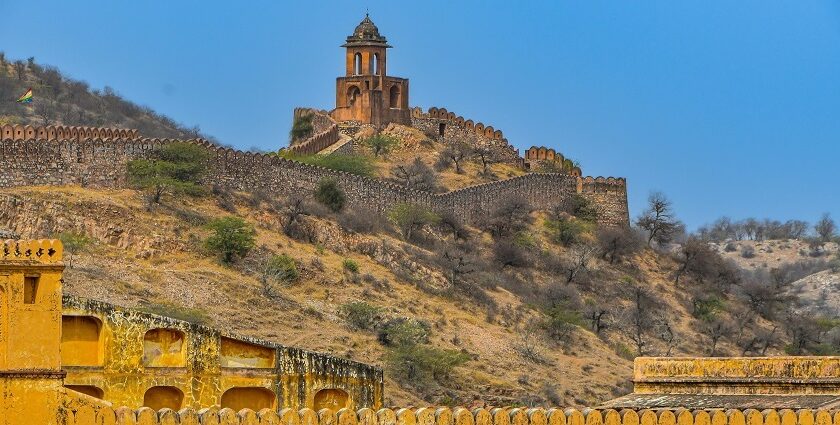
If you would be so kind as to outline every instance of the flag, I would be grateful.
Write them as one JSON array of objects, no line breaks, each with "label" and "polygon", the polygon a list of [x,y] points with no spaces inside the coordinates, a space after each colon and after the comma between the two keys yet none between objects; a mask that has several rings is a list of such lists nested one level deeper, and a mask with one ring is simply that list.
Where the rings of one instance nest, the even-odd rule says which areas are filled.
[{"label": "flag", "polygon": [[33,98],[33,93],[32,88],[29,88],[24,94],[17,99],[18,104],[19,103],[31,103]]}]

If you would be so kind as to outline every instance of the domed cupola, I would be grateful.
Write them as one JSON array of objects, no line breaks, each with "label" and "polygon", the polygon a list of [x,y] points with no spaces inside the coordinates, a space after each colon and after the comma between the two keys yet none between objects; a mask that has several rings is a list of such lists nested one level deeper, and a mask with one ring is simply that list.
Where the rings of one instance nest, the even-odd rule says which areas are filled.
[{"label": "domed cupola", "polygon": [[352,35],[348,36],[345,44],[341,47],[364,46],[373,46],[392,47],[388,45],[385,37],[381,36],[377,27],[370,18],[368,14],[366,14],[365,18],[357,25]]}]

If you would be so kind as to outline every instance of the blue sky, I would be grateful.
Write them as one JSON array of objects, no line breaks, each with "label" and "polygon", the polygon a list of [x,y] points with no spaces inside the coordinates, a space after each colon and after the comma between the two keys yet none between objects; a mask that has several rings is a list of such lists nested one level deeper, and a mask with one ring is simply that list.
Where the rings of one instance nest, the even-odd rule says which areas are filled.
[{"label": "blue sky", "polygon": [[285,144],[294,106],[334,107],[334,78],[343,72],[343,51],[339,46],[369,8],[372,18],[394,47],[389,53],[389,74],[410,78],[412,106],[441,106],[504,131],[509,140],[522,151],[532,145],[548,145],[581,162],[585,175],[625,176],[628,180],[632,216],[639,214],[650,190],[663,190],[674,202],[679,216],[692,228],[721,216],[817,219],[822,212],[840,213],[840,2],[808,0],[605,1],[357,1],[323,2],[155,0],[131,1],[0,0],[0,10],[7,25],[0,26],[0,48],[12,59],[31,56],[95,87],[111,86],[128,99],[149,106],[188,125],[197,125],[223,142],[241,148],[275,149]]}]

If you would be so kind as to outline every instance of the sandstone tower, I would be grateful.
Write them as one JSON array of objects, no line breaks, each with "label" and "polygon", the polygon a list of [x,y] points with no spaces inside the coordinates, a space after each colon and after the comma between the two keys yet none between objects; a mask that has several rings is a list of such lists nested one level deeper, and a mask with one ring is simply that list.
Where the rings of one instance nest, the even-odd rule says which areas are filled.
[{"label": "sandstone tower", "polygon": [[410,125],[411,121],[409,106],[409,79],[387,76],[387,49],[391,47],[367,14],[342,46],[346,48],[346,76],[337,78],[336,87],[336,107],[331,116],[337,121],[352,121],[379,126],[391,123]]}]

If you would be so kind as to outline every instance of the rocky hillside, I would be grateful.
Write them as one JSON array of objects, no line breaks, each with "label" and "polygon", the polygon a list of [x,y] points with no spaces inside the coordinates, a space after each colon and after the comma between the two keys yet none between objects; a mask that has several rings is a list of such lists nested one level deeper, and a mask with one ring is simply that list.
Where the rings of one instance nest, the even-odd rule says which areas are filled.
[{"label": "rocky hillside", "polygon": [[[7,124],[58,125],[129,128],[138,129],[141,134],[148,137],[173,138],[211,138],[201,133],[198,127],[188,128],[166,116],[122,98],[115,90],[106,86],[103,90],[91,89],[87,83],[66,77],[55,67],[36,63],[34,57],[27,60],[14,60],[7,58],[0,51],[0,125]],[[33,88],[34,100],[28,104],[19,104],[15,100],[29,88]]]}]

